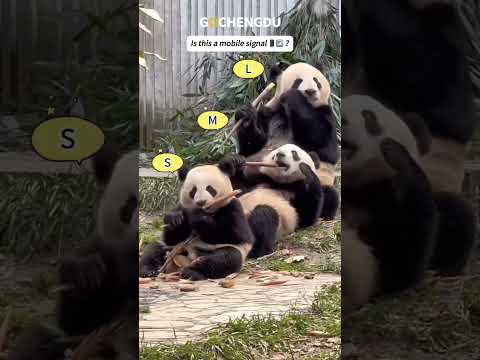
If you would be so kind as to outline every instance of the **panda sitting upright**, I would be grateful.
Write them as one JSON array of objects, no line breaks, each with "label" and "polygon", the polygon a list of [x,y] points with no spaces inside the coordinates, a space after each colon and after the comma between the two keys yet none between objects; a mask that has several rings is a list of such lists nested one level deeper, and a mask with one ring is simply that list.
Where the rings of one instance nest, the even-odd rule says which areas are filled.
[{"label": "panda sitting upright", "polygon": [[203,209],[206,205],[224,195],[233,192],[230,178],[242,164],[242,159],[237,158],[221,161],[218,166],[210,165],[198,166],[190,170],[183,168],[179,171],[179,177],[182,182],[179,205],[175,210],[165,216],[166,227],[163,234],[163,243],[148,244],[140,261],[140,277],[151,277],[157,275],[159,269],[165,261],[167,246],[174,246],[194,235],[199,238],[189,245],[185,255],[192,261],[180,270],[182,277],[197,280],[209,278],[221,278],[240,270],[247,256],[257,257],[273,253],[278,239],[291,233],[299,226],[313,223],[318,217],[322,202],[322,187],[314,171],[315,167],[312,158],[297,148],[299,156],[295,157],[290,153],[275,154],[288,168],[289,179],[296,184],[290,186],[289,201],[282,190],[265,187],[257,187],[237,198],[232,199],[214,212]]},{"label": "panda sitting upright", "polygon": [[[461,204],[462,200],[447,193],[435,193],[427,176],[422,168],[420,159],[423,153],[429,151],[429,142],[424,129],[418,126],[419,122],[406,116],[403,120],[374,99],[366,96],[352,95],[342,101],[342,188],[343,192],[342,245],[342,282],[343,310],[348,313],[369,301],[372,297],[397,292],[414,286],[430,268],[442,274],[448,274],[462,272],[472,248],[474,239],[473,214]],[[457,213],[458,207],[466,210]]]}]

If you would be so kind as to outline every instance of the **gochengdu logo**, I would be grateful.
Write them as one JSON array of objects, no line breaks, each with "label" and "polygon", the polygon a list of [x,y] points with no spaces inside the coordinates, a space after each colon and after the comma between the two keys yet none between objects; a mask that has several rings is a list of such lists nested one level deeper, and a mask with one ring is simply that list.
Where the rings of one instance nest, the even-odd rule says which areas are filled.
[{"label": "gochengdu logo", "polygon": [[236,27],[240,28],[245,27],[279,27],[281,24],[281,18],[252,17],[254,18],[240,17],[223,17],[211,16],[210,18],[202,17],[200,20],[200,25],[203,27],[208,27],[214,29],[218,27],[225,28],[232,27]]}]

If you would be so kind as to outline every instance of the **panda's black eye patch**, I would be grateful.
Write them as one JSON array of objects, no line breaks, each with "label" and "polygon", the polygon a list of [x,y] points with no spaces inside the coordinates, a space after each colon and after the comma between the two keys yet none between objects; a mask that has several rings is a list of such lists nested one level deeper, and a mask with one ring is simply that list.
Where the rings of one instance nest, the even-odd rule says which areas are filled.
[{"label": "panda's black eye patch", "polygon": [[197,191],[197,187],[195,186],[194,186],[189,193],[190,198],[192,198],[193,199]]},{"label": "panda's black eye patch", "polygon": [[121,221],[125,224],[129,224],[131,221],[132,216],[135,209],[137,208],[138,204],[138,200],[136,196],[132,194],[130,194],[123,206],[120,209],[119,216]]},{"label": "panda's black eye patch", "polygon": [[212,186],[208,185],[206,188],[207,191],[214,197],[216,196],[217,192]]},{"label": "panda's black eye patch", "polygon": [[377,119],[376,115],[371,111],[369,110],[363,110],[361,113],[363,118],[364,118],[365,123],[365,127],[368,133],[374,136],[376,136],[382,134],[383,130]]},{"label": "panda's black eye patch", "polygon": [[297,152],[298,151],[293,150],[291,151],[293,159],[296,161],[300,161],[300,158]]},{"label": "panda's black eye patch", "polygon": [[313,79],[317,85],[318,89],[321,90],[322,88],[322,86],[320,82],[317,77],[314,77]]},{"label": "panda's black eye patch", "polygon": [[292,86],[293,89],[298,89],[303,81],[301,78],[297,78],[294,82]]}]

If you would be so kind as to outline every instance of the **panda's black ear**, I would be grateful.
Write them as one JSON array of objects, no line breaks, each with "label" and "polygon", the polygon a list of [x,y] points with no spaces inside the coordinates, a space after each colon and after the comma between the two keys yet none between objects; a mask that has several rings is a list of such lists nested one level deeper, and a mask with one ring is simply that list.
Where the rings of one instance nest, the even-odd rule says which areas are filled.
[{"label": "panda's black ear", "polygon": [[275,83],[278,77],[283,71],[278,65],[274,65],[270,70],[269,75],[269,81]]},{"label": "panda's black ear", "polygon": [[322,73],[324,73],[324,69],[322,64],[321,63],[317,63],[313,66],[320,71]]},{"label": "panda's black ear", "polygon": [[414,136],[415,137],[420,154],[423,155],[430,151],[432,139],[431,134],[424,119],[418,114],[414,113],[408,113],[403,116],[404,121]]},{"label": "panda's black ear", "polygon": [[120,152],[118,148],[115,144],[109,143],[105,143],[97,153],[93,156],[92,161],[92,165],[95,176],[98,183],[104,185],[108,183],[110,179],[113,172],[114,167],[117,161],[120,157]]},{"label": "panda's black ear", "polygon": [[190,170],[190,168],[186,165],[185,164],[177,171],[179,179],[183,182],[186,178],[187,175]]}]

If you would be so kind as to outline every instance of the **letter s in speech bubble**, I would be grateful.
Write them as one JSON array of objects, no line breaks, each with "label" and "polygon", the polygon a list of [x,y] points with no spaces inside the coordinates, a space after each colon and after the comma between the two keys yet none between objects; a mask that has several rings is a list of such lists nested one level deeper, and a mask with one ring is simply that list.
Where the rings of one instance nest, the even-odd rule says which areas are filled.
[{"label": "letter s in speech bubble", "polygon": [[32,136],[32,144],[36,152],[42,157],[51,161],[75,161],[79,163],[95,154],[104,144],[105,139],[103,131],[96,125],[89,121],[76,117],[59,117],[47,120],[43,122],[34,129]]}]

